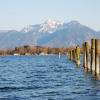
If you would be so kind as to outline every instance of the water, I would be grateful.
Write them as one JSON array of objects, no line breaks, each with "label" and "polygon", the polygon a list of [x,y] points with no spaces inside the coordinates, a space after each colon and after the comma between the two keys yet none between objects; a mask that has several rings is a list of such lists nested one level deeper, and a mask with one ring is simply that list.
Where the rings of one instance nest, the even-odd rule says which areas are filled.
[{"label": "water", "polygon": [[0,57],[0,100],[100,100],[100,81],[95,79],[92,75],[84,72],[84,70],[81,65],[80,68],[77,68],[75,64],[68,60],[66,56],[61,56],[59,60],[59,56],[15,56],[8,56],[6,57]]}]

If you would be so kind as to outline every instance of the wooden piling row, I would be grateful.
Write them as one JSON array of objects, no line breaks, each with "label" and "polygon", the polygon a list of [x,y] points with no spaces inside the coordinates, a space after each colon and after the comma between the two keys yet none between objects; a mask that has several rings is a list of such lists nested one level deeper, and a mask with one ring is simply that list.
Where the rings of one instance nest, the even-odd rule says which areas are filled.
[{"label": "wooden piling row", "polygon": [[[97,77],[99,77],[100,71],[100,67],[99,69],[100,65],[100,57],[99,59],[100,53],[100,39],[91,39],[91,48],[88,42],[85,42],[82,47],[83,53],[83,66],[86,71],[90,73],[90,72]],[[79,44],[78,47],[77,45],[75,49],[70,51],[70,57],[69,55],[70,60],[74,61],[78,67],[79,65],[80,67],[80,49]]]},{"label": "wooden piling row", "polygon": [[[83,65],[85,69],[89,72],[92,72],[93,75],[98,76],[99,76],[100,70],[99,71],[100,67],[99,69],[100,65],[99,67],[100,63],[99,65],[100,61],[99,63],[100,49],[100,40],[98,39],[91,39],[91,52],[90,52],[90,48],[88,42],[85,42],[83,45],[83,52],[84,50],[83,55]],[[91,53],[91,60],[90,59],[90,55]],[[90,60],[91,62],[91,63],[90,65]]]},{"label": "wooden piling row", "polygon": [[69,51],[69,60],[73,61],[73,63],[74,61],[79,68],[80,64],[80,49],[79,45],[77,46],[76,47],[76,48],[72,50]]}]

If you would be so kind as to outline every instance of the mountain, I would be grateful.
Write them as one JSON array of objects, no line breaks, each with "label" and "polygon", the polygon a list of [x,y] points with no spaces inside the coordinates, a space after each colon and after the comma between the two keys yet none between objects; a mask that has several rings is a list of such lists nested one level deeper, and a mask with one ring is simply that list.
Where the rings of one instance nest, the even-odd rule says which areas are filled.
[{"label": "mountain", "polygon": [[50,20],[50,19],[41,24],[31,25],[28,26],[23,28],[21,31],[12,30],[8,31],[0,31],[0,47],[1,49],[8,48],[13,48],[17,46],[30,45],[46,46],[53,47],[66,47],[73,46],[78,45],[76,44],[82,45],[82,43],[86,41],[90,41],[91,38],[100,38],[100,31],[98,32],[88,27],[83,25],[76,21],[72,21],[67,23],[64,23],[60,21],[54,20]]},{"label": "mountain", "polygon": [[63,24],[64,25],[60,27],[60,30],[58,30],[52,34],[48,34],[48,36],[42,37],[42,38],[38,40],[38,44],[42,45],[43,46],[48,46],[48,45],[52,47],[56,47],[54,46],[61,47],[66,47],[73,46],[78,45],[76,44],[82,45],[83,42],[88,41],[92,38],[95,38],[97,33],[97,32],[92,29],[89,28],[83,25],[82,25],[76,21],[71,21],[71,22]]}]

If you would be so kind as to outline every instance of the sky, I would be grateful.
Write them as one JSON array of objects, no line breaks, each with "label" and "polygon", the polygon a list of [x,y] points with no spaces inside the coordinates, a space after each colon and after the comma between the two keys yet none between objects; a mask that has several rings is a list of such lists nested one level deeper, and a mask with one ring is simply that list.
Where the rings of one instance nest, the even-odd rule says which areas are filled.
[{"label": "sky", "polygon": [[50,19],[54,19],[59,20],[64,22],[68,22],[72,20],[75,20],[79,22],[84,25],[88,26],[93,29],[98,31],[99,29],[100,31],[100,0],[0,0],[0,30],[9,30],[13,29],[20,30],[24,27],[28,25],[32,25],[42,23],[47,20]]}]

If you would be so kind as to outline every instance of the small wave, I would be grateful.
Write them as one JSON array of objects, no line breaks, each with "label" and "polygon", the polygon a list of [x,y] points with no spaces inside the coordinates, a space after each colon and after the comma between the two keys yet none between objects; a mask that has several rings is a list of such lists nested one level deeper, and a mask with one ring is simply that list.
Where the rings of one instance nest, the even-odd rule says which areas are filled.
[{"label": "small wave", "polygon": [[31,87],[33,86],[30,86],[26,87],[0,87],[0,91],[3,90],[20,90],[33,89],[38,89],[42,87],[38,86],[35,86]]}]

